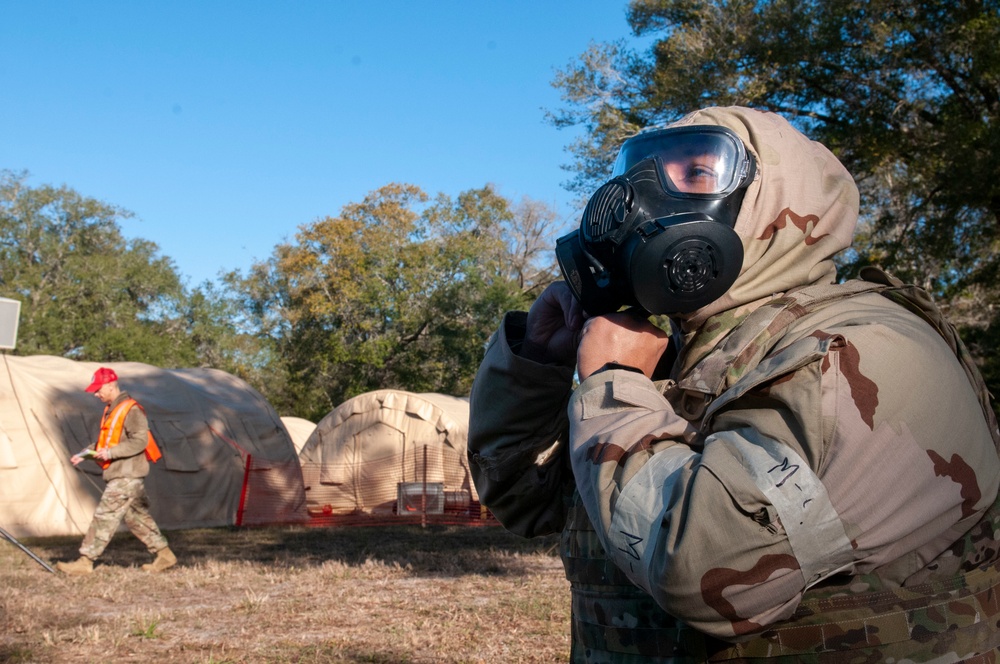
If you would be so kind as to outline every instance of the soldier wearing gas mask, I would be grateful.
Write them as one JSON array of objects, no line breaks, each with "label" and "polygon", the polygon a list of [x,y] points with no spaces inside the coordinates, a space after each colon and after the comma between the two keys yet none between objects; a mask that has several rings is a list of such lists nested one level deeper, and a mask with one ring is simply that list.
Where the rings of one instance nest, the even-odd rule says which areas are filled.
[{"label": "soldier wearing gas mask", "polygon": [[[508,529],[527,537],[562,532],[562,559],[572,588],[572,654],[573,662],[830,661],[960,661],[1000,649],[1000,503],[1000,437],[987,390],[957,335],[924,292],[875,269],[837,285],[833,256],[850,245],[857,219],[858,193],[852,178],[829,150],[805,137],[778,115],[741,108],[713,108],[692,113],[669,127],[641,133],[623,144],[610,181],[593,193],[578,230],[559,240],[556,251],[565,280],[548,288],[528,312],[510,312],[490,342],[472,390],[469,453],[479,497]],[[671,336],[650,323],[650,314],[670,316]]]}]

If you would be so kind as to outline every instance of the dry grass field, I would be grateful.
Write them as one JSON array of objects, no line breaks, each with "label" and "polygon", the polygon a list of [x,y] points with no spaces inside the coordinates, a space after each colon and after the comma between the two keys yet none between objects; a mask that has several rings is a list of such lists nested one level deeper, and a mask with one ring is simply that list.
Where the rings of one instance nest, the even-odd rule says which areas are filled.
[{"label": "dry grass field", "polygon": [[[6,540],[0,540],[0,662],[315,663],[352,662],[566,662],[569,649],[569,594],[554,538],[522,540],[497,527],[398,526],[339,528],[278,527],[255,529],[206,529],[166,533],[180,561],[176,568],[155,576],[139,568],[151,558],[129,533],[118,533],[92,575],[78,578],[51,574]],[[44,559],[54,561],[75,559],[79,537],[22,540]]]}]

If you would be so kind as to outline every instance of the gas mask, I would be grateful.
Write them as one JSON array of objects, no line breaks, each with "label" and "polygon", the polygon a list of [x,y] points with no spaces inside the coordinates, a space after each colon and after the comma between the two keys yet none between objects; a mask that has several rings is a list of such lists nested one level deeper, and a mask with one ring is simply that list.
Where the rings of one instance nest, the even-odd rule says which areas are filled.
[{"label": "gas mask", "polygon": [[638,306],[651,314],[681,314],[695,311],[720,297],[733,285],[742,268],[743,244],[733,228],[746,191],[756,172],[755,161],[738,135],[722,126],[697,125],[646,131],[627,140],[622,146],[609,181],[600,187],[587,202],[579,230],[557,239],[556,256],[564,278],[588,315],[612,313],[624,306]]}]

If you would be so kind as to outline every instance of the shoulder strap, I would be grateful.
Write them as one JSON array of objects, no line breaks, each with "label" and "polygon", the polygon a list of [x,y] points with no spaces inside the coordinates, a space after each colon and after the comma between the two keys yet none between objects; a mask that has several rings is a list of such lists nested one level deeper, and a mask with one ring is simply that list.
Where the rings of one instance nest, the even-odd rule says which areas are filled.
[{"label": "shoulder strap", "polygon": [[758,364],[791,324],[811,311],[829,302],[865,292],[880,290],[884,286],[853,279],[843,284],[820,284],[792,291],[763,305],[751,313],[734,329],[730,332],[719,348],[711,352],[683,376],[677,383],[681,389],[691,392],[698,392],[713,398],[730,387]]},{"label": "shoulder strap", "polygon": [[756,367],[790,325],[806,314],[836,300],[876,291],[923,319],[939,333],[957,357],[976,393],[998,450],[1000,452],[1000,430],[991,402],[992,398],[978,369],[953,324],[946,319],[927,291],[914,285],[905,284],[878,267],[864,267],[859,278],[840,284],[822,284],[791,291],[755,310],[729,334],[719,349],[710,353],[676,384],[686,394],[681,404],[692,404],[685,416],[698,420],[711,401]]}]

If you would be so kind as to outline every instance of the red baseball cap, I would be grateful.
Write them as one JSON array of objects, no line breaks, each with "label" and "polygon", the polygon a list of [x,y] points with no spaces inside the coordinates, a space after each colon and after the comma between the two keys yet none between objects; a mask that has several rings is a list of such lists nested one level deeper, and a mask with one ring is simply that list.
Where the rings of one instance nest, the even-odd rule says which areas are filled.
[{"label": "red baseball cap", "polygon": [[97,392],[103,385],[119,380],[116,374],[111,368],[100,367],[93,376],[92,382],[86,389],[87,392]]}]

